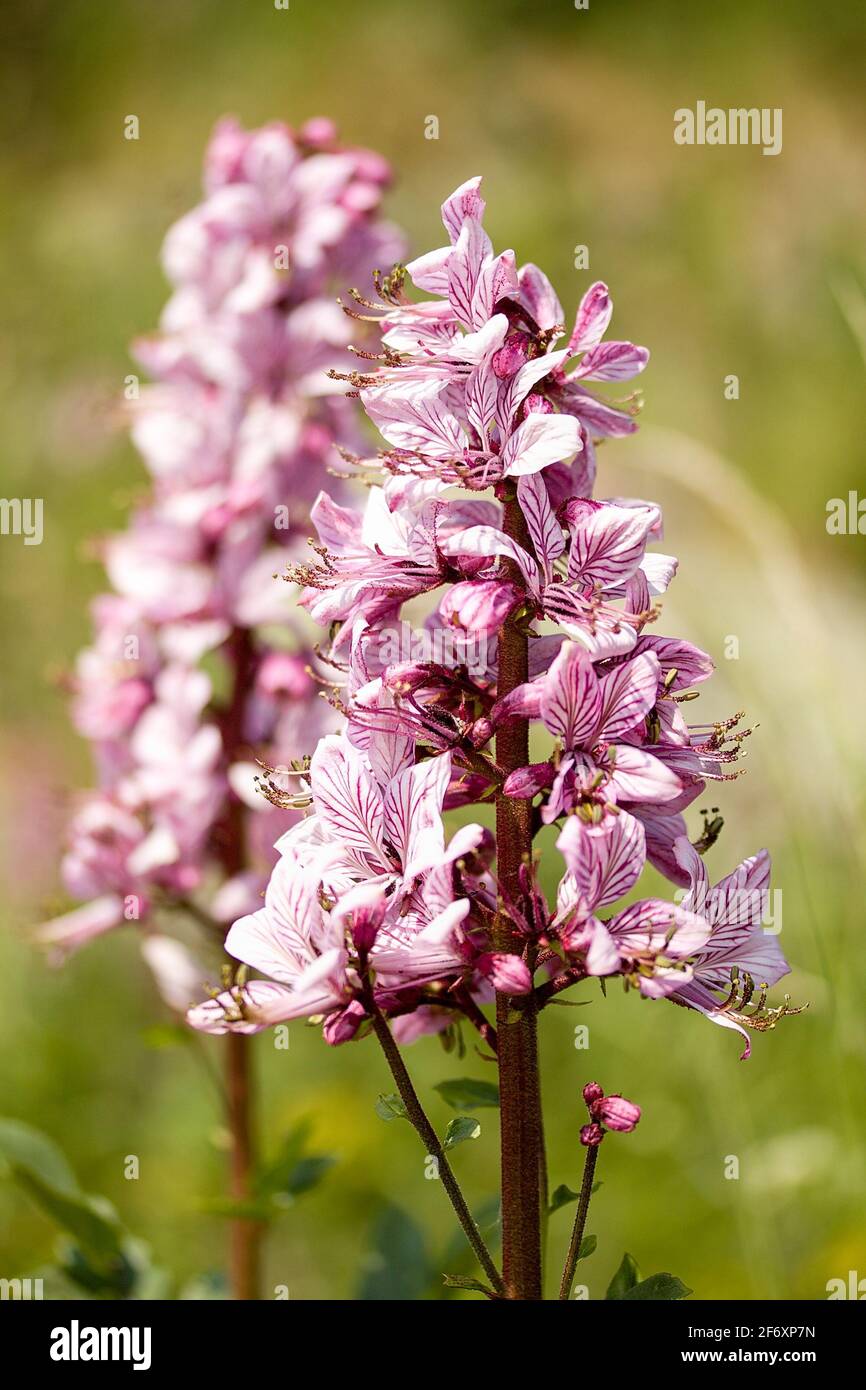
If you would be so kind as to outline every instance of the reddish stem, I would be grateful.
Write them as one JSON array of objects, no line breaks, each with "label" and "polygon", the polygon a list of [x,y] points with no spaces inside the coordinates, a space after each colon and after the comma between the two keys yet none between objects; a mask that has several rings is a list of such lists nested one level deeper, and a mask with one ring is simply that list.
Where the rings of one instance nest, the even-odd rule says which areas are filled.
[{"label": "reddish stem", "polygon": [[[537,1041],[537,1008],[533,994],[519,1001],[498,992],[496,1002],[500,1091],[503,1275],[509,1298],[534,1301],[542,1298],[542,1199],[544,1156]],[[529,800],[506,797],[500,790],[496,798],[497,870],[504,895],[513,902],[520,899],[519,871],[522,863],[530,858],[532,846],[532,808]],[[508,621],[499,637],[497,694],[500,698],[528,679],[528,639],[517,626]],[[508,722],[496,736],[496,760],[504,775],[529,762],[529,729],[526,720]],[[520,505],[513,496],[504,503],[504,532],[531,550]],[[496,950],[523,953],[525,943],[514,931],[509,917],[500,911],[494,931]],[[508,560],[509,578],[521,581],[516,565]],[[528,948],[530,969],[534,964],[534,948]]]},{"label": "reddish stem", "polygon": [[[251,1202],[256,1164],[255,1125],[255,1089],[251,1038],[242,1034],[228,1033],[225,1038],[225,1072],[227,1107],[227,1124],[231,1138],[229,1183],[231,1199],[240,1204]],[[228,639],[227,654],[232,667],[232,686],[230,699],[220,721],[225,756],[229,764],[237,757],[242,741],[244,712],[253,672],[254,652],[249,631],[237,628]],[[263,1224],[242,1215],[230,1219],[229,1256],[229,1276],[233,1299],[241,1301],[257,1300],[260,1295],[260,1266]],[[221,865],[227,877],[233,876],[246,866],[244,811],[242,803],[229,790],[225,814],[216,832],[216,846]]]}]

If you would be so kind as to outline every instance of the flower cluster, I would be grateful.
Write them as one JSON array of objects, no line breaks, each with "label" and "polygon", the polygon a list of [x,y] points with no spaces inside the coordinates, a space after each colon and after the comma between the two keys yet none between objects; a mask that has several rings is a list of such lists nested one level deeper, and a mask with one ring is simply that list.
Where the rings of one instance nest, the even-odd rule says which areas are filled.
[{"label": "flower cluster", "polygon": [[150,475],[150,492],[122,532],[103,543],[111,591],[93,604],[94,641],[80,656],[72,681],[75,725],[92,744],[99,773],[99,788],[83,798],[71,824],[63,871],[65,886],[86,905],[42,927],[41,938],[60,954],[127,919],[148,923],[145,952],[176,1006],[184,1010],[200,991],[200,977],[186,969],[178,944],[152,934],[155,911],[166,903],[195,911],[219,929],[258,903],[273,860],[272,843],[296,816],[275,809],[255,791],[257,765],[285,762],[294,747],[334,724],[310,670],[311,655],[288,593],[272,576],[305,544],[310,503],[334,447],[358,448],[356,410],[326,372],[337,361],[348,365],[352,329],[334,296],[360,280],[373,288],[372,267],[400,255],[401,239],[377,214],[389,170],[379,155],[341,145],[330,122],[318,119],[295,131],[276,123],[249,132],[231,118],[218,123],[205,157],[204,200],[170,229],[162,258],[172,289],[157,335],[134,345],[137,357],[154,381],[139,390],[136,377],[128,378],[133,438]]},{"label": "flower cluster", "polygon": [[580,1141],[586,1148],[597,1148],[601,1143],[607,1131],[628,1133],[634,1130],[641,1117],[640,1107],[618,1094],[606,1096],[602,1087],[597,1083],[587,1083],[582,1093],[590,1115],[590,1121],[582,1127],[580,1133]]},{"label": "flower cluster", "polygon": [[[614,403],[594,385],[631,379],[645,368],[647,349],[605,338],[613,311],[606,285],[595,284],[584,294],[570,335],[551,283],[534,264],[518,268],[512,251],[496,254],[482,224],[484,208],[477,177],[460,187],[441,208],[449,242],[379,282],[379,304],[356,291],[349,316],[380,319],[382,350],[366,371],[334,372],[359,398],[384,440],[377,458],[355,456],[351,463],[370,486],[361,511],[322,492],[311,508],[319,539],[313,562],[289,567],[305,608],[329,633],[326,653],[346,725],[320,743],[289,804],[309,810],[278,844],[281,854],[263,908],[234,924],[228,951],[270,979],[237,983],[190,1015],[200,1028],[252,1030],[297,1015],[322,1016],[330,1043],[353,1037],[378,1013],[393,1018],[398,1038],[450,1027],[462,1014],[490,1035],[482,1008],[496,990],[543,1005],[564,988],[588,977],[618,977],[645,998],[669,998],[743,1034],[773,1025],[786,1009],[766,1010],[764,990],[789,970],[776,939],[760,923],[770,860],[761,851],[710,891],[701,856],[713,835],[690,842],[683,813],[711,781],[727,778],[745,735],[737,716],[721,723],[689,725],[684,711],[712,670],[711,658],[688,642],[649,631],[678,562],[653,548],[662,538],[661,510],[650,501],[593,497],[599,441],[635,430],[636,397]],[[553,905],[541,889],[535,860],[524,859],[517,888],[504,882],[490,835],[479,823],[465,826],[446,844],[442,809],[494,800],[528,805],[532,832],[555,823],[563,872]],[[441,660],[393,660],[393,635],[407,604],[436,592],[422,633],[444,630],[451,640]],[[502,768],[498,741],[520,722],[538,727],[550,751],[543,761]],[[647,859],[678,888],[679,902],[645,897],[610,912],[636,885]],[[498,668],[506,633],[527,653],[519,679],[505,681]],[[481,632],[493,638],[482,659],[466,660],[467,643]],[[512,946],[496,950],[494,926],[506,914]],[[418,290],[434,296],[415,303],[404,291],[406,272]]]}]

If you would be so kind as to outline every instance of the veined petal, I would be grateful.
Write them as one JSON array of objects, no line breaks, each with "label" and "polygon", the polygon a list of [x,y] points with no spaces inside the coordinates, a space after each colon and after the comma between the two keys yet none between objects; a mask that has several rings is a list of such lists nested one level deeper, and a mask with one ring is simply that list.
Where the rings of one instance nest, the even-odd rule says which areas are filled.
[{"label": "veined petal", "polygon": [[659,683],[659,665],[654,655],[645,653],[616,667],[599,679],[601,703],[598,731],[598,738],[612,741],[636,728],[646,717],[656,703]]},{"label": "veined petal", "polygon": [[664,802],[671,800],[680,794],[683,790],[681,779],[657,758],[642,749],[628,744],[616,744],[608,751],[614,755],[608,759],[612,769],[610,784],[619,801]]},{"label": "veined petal", "polygon": [[328,735],[320,741],[311,763],[310,776],[316,812],[334,837],[349,847],[374,856],[383,866],[389,866],[382,843],[383,823],[383,807],[381,793],[356,750],[344,739],[336,735]]},{"label": "veined petal", "polygon": [[405,878],[410,879],[441,860],[444,854],[444,832],[442,820],[442,807],[451,774],[451,756],[447,753],[403,770],[386,788],[384,798],[384,834],[400,856]]},{"label": "veined petal", "polygon": [[504,476],[517,476],[536,472],[553,463],[567,460],[583,447],[579,422],[574,417],[563,414],[531,413],[507,441],[502,453]]},{"label": "veined petal", "polygon": [[576,889],[592,909],[612,903],[629,892],[641,874],[645,860],[645,839],[643,825],[635,818],[624,811],[616,815],[609,815],[598,825],[587,824],[577,816],[569,817],[556,843],[575,881]]},{"label": "veined petal", "polygon": [[591,660],[585,651],[574,642],[564,642],[543,682],[540,709],[541,718],[549,731],[561,738],[567,749],[580,747],[592,740],[596,732],[601,712],[601,690]]},{"label": "veined petal", "polygon": [[612,316],[613,306],[606,284],[600,281],[593,284],[582,298],[578,309],[572,334],[568,344],[568,356],[586,352],[598,345],[607,330]]},{"label": "veined petal", "polygon": [[551,581],[553,574],[553,562],[565,551],[565,541],[562,527],[555,517],[544,482],[536,473],[518,477],[517,494],[537,558],[543,572],[546,584]]}]

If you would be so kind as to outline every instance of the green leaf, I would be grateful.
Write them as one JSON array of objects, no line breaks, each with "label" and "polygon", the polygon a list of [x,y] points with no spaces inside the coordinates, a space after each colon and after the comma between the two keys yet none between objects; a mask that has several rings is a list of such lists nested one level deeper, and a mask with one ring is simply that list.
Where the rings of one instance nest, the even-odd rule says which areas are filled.
[{"label": "green leaf", "polygon": [[77,1180],[71,1167],[59,1147],[45,1135],[25,1124],[13,1119],[0,1119],[0,1157],[13,1169],[30,1172],[57,1191],[72,1194],[79,1192]]},{"label": "green leaf", "polygon": [[623,1300],[656,1301],[678,1301],[688,1297],[694,1292],[675,1277],[668,1273],[658,1273],[635,1285],[622,1295]]},{"label": "green leaf", "polygon": [[496,1084],[488,1081],[471,1078],[461,1078],[443,1081],[434,1087],[449,1106],[456,1110],[473,1110],[486,1107],[494,1108],[499,1106],[499,1090]]},{"label": "green leaf", "polygon": [[321,1154],[302,1157],[285,1179],[285,1185],[280,1191],[296,1196],[313,1189],[337,1161],[334,1155]]},{"label": "green leaf", "polygon": [[432,1275],[423,1233],[412,1217],[400,1207],[389,1205],[378,1214],[374,1227],[371,1248],[364,1258],[365,1268],[357,1296],[361,1301],[416,1301],[425,1297]]},{"label": "green leaf", "polygon": [[336,1161],[335,1156],[310,1154],[305,1152],[312,1127],[310,1119],[303,1119],[287,1135],[276,1158],[260,1170],[255,1182],[256,1196],[272,1199],[277,1206],[291,1204],[285,1201],[312,1189]]},{"label": "green leaf", "polygon": [[167,1273],[153,1264],[148,1246],[126,1234],[112,1205],[103,1198],[84,1193],[62,1151],[46,1135],[15,1120],[0,1119],[0,1166],[63,1232],[56,1246],[56,1265],[50,1268],[57,1298],[168,1298],[170,1283]]},{"label": "green leaf", "polygon": [[494,1299],[498,1297],[493,1290],[476,1279],[466,1276],[445,1274],[443,1278],[445,1287],[479,1292],[489,1299]]},{"label": "green leaf", "polygon": [[579,1199],[579,1193],[571,1190],[567,1185],[562,1184],[556,1188],[551,1197],[549,1208],[549,1215]]},{"label": "green leaf", "polygon": [[637,1263],[630,1254],[625,1253],[620,1264],[609,1285],[605,1296],[607,1300],[619,1300],[625,1297],[629,1290],[636,1286],[640,1281],[640,1273]]},{"label": "green leaf", "polygon": [[395,1093],[380,1094],[375,1104],[376,1114],[383,1120],[389,1123],[397,1119],[408,1118],[406,1108],[400,1097]]},{"label": "green leaf", "polygon": [[47,1136],[16,1120],[0,1120],[0,1155],[13,1179],[56,1224],[79,1242],[86,1254],[99,1260],[121,1258],[122,1232],[115,1212],[105,1200],[87,1196],[79,1188],[73,1171],[59,1148]]},{"label": "green leaf", "polygon": [[478,1138],[481,1133],[481,1124],[471,1116],[458,1116],[451,1120],[447,1127],[444,1140],[444,1149],[449,1149],[460,1143]]},{"label": "green leaf", "polygon": [[122,1250],[113,1254],[101,1263],[97,1263],[79,1246],[67,1241],[67,1248],[61,1250],[59,1265],[62,1272],[81,1290],[96,1297],[122,1299],[130,1297],[137,1286],[141,1271],[137,1269],[133,1258],[134,1242],[128,1241]]},{"label": "green leaf", "polygon": [[592,1234],[583,1237],[578,1254],[578,1261],[587,1258],[593,1254],[597,1247],[597,1237]]},{"label": "green leaf", "polygon": [[116,1215],[108,1204],[101,1199],[89,1197],[82,1193],[70,1195],[56,1190],[31,1173],[19,1169],[15,1174],[17,1182],[54,1222],[78,1241],[86,1252],[97,1257],[120,1257],[122,1235]]}]

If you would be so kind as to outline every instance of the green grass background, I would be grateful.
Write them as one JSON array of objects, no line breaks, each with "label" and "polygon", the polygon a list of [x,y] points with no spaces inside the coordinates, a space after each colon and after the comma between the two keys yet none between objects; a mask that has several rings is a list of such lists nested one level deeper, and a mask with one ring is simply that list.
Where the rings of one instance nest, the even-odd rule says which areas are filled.
[{"label": "green grass background", "polygon": [[[716,656],[720,674],[690,713],[712,718],[743,707],[757,724],[744,777],[707,795],[728,821],[709,863],[715,878],[763,843],[772,848],[784,912],[783,945],[796,970],[787,985],[811,1010],[756,1041],[751,1062],[738,1063],[735,1037],[684,1011],[611,993],[580,1010],[549,1009],[541,1028],[552,1184],[579,1181],[580,1086],[592,1078],[641,1102],[645,1115],[635,1135],[606,1141],[590,1225],[600,1242],[582,1277],[597,1298],[627,1248],[646,1272],[669,1268],[705,1298],[822,1299],[828,1279],[866,1270],[863,991],[863,536],[827,536],[826,501],[864,483],[864,13],[858,4],[739,0],[709,8],[659,0],[523,3],[293,1],[285,12],[265,0],[94,4],[32,0],[5,16],[0,215],[3,243],[0,414],[4,495],[45,497],[44,545],[0,541],[2,678],[0,1111],[41,1126],[64,1146],[87,1190],[107,1194],[161,1262],[185,1278],[221,1266],[224,1230],[199,1204],[222,1189],[219,1111],[192,1049],[149,1049],[143,1033],[163,1012],[130,937],[121,932],[50,972],[22,937],[23,927],[64,905],[55,866],[70,795],[91,773],[54,681],[88,635],[85,605],[102,581],[87,538],[119,526],[143,482],[142,468],[113,418],[131,336],[154,325],[166,294],[157,255],[166,226],[197,199],[201,152],[214,119],[232,111],[249,124],[330,113],[348,138],[383,150],[400,174],[388,205],[419,251],[440,243],[439,201],[466,176],[484,173],[492,238],[548,269],[570,314],[591,278],[608,279],[616,302],[614,332],[651,346],[640,437],[603,448],[601,492],[658,498],[681,569],[657,630],[684,633]],[[268,1247],[267,1285],[288,1284],[292,1298],[352,1297],[370,1254],[371,1230],[393,1203],[414,1216],[432,1253],[447,1244],[451,1216],[408,1127],[378,1121],[372,1103],[389,1082],[372,1044],[328,1050],[313,1031],[295,1027],[288,1053],[259,1037],[263,1125],[270,1148],[300,1115],[314,1117],[316,1144],[340,1159],[320,1187],[283,1217]],[[707,104],[784,108],[784,149],[777,159],[752,148],[678,148],[672,138],[674,108]],[[0,1187],[0,1275],[22,1274],[51,1254],[52,1227],[14,1191]],[[484,1111],[481,1138],[456,1150],[455,1163],[475,1204],[496,1190],[495,1112]],[[488,1068],[472,1054],[461,1063],[427,1039],[408,1054],[420,1086]],[[565,1252],[568,1215],[553,1218],[551,1270]],[[590,1051],[572,1046],[575,1023],[590,1024]],[[125,115],[139,115],[141,140],[123,140]],[[577,244],[590,246],[589,275],[572,265]],[[140,1180],[123,1179],[125,1155],[140,1155]],[[727,374],[740,376],[740,400],[724,399]],[[440,139],[424,139],[426,116],[439,116]],[[430,1113],[442,1128],[450,1114],[434,1095]],[[724,1179],[727,1155],[739,1158],[739,1180]]]}]

